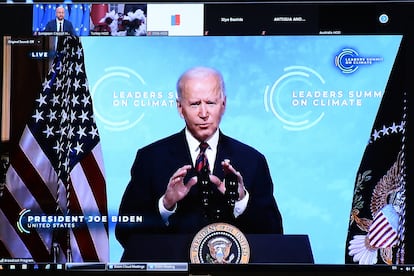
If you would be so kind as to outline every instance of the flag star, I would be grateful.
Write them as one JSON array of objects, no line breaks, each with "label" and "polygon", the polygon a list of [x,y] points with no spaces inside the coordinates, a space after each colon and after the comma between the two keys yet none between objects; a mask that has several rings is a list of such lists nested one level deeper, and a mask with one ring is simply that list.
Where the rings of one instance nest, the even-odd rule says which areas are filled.
[{"label": "flag star", "polygon": [[79,60],[82,56],[82,48],[78,46],[76,53],[76,54],[78,57]]},{"label": "flag star", "polygon": [[82,112],[82,114],[77,118],[80,118],[82,121],[83,124],[85,120],[89,120],[88,115],[89,112],[87,110],[86,113],[83,109]]},{"label": "flag star", "polygon": [[58,133],[62,136],[66,136],[66,130],[67,126],[63,127],[61,127],[60,130],[57,131],[57,133]]},{"label": "flag star", "polygon": [[90,102],[90,95],[87,96],[85,93],[83,96],[83,99],[81,101],[84,105],[85,108]]},{"label": "flag star", "polygon": [[47,90],[45,89],[50,89],[51,88],[50,85],[50,80],[46,79],[45,80],[42,85],[43,87],[43,91]]},{"label": "flag star", "polygon": [[53,120],[57,120],[56,113],[58,111],[54,111],[50,110],[48,115],[46,116],[49,118],[49,122],[52,122]]},{"label": "flag star", "polygon": [[78,73],[83,73],[82,67],[81,64],[76,63],[75,67],[76,75],[80,74]]},{"label": "flag star", "polygon": [[72,100],[71,99],[72,104],[74,107],[79,104],[78,97],[80,96],[76,95],[73,95]]},{"label": "flag star", "polygon": [[55,85],[57,89],[61,88],[62,86],[62,79],[56,78],[56,82]]},{"label": "flag star", "polygon": [[92,130],[88,133],[91,134],[93,140],[95,137],[95,136],[99,136],[98,133],[98,131],[96,127],[92,126]]},{"label": "flag star", "polygon": [[61,145],[59,142],[60,141],[56,141],[56,146],[53,147],[54,150],[55,148],[56,153],[64,152],[63,151],[62,143]]},{"label": "flag star", "polygon": [[54,94],[52,100],[51,98],[52,106],[55,106],[56,104],[60,104],[59,99],[59,95]]},{"label": "flag star", "polygon": [[46,134],[46,138],[49,138],[49,136],[54,136],[53,129],[55,127],[51,126],[53,127],[49,127],[47,124],[46,128],[48,128],[42,132]]},{"label": "flag star", "polygon": [[391,129],[391,133],[398,133],[398,127],[395,123],[394,121],[393,124],[390,128]]},{"label": "flag star", "polygon": [[44,104],[46,105],[47,104],[45,98],[46,100],[47,95],[40,95],[38,99],[35,100],[38,102],[39,102],[39,107],[40,107]]},{"label": "flag star", "polygon": [[384,136],[390,134],[388,132],[388,128],[384,125],[381,131],[382,132]]},{"label": "flag star", "polygon": [[85,128],[83,128],[80,126],[79,125],[79,130],[77,132],[78,136],[79,134],[79,139],[82,139],[83,136],[87,136],[85,133]]},{"label": "flag star", "polygon": [[35,114],[31,117],[35,118],[36,122],[36,124],[39,120],[43,120],[42,113],[43,115],[43,111],[39,112],[40,111],[36,109]]},{"label": "flag star", "polygon": [[76,151],[76,155],[79,155],[80,152],[83,152],[82,148],[83,144],[84,143],[80,144],[79,143],[78,141],[77,144],[75,148],[73,149]]},{"label": "flag star", "polygon": [[80,85],[80,80],[79,79],[75,79],[75,81],[73,85],[76,92],[81,86]]},{"label": "flag star", "polygon": [[380,138],[380,133],[382,132],[375,130],[374,131],[373,135],[374,141],[375,141]]}]

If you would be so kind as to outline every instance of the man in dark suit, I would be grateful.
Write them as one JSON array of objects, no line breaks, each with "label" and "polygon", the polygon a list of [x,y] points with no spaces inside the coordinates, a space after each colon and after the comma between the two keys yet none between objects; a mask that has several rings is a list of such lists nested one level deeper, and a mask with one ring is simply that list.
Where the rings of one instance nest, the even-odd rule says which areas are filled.
[{"label": "man in dark suit", "polygon": [[[262,233],[283,234],[281,215],[273,195],[273,184],[267,162],[264,156],[254,148],[223,134],[219,127],[220,122],[226,107],[226,98],[223,79],[220,73],[214,69],[205,67],[195,67],[184,73],[177,82],[177,104],[178,110],[186,125],[182,131],[160,140],[138,150],[131,172],[131,179],[124,193],[119,210],[119,216],[141,215],[144,222],[135,224],[118,222],[115,231],[117,239],[123,247],[127,246],[129,240],[134,234],[181,233],[195,234],[203,227],[214,222],[226,222],[238,227],[244,234],[257,234]],[[204,189],[200,183],[201,174],[195,170],[201,142],[205,142],[209,145],[205,151],[208,161],[205,165],[209,181],[208,194],[203,193]],[[229,204],[226,190],[225,175],[235,175],[237,179],[237,195],[235,204]],[[204,204],[207,196],[208,204]]]},{"label": "man in dark suit", "polygon": [[52,20],[49,21],[46,26],[44,31],[47,32],[63,32],[68,33],[71,35],[76,35],[76,32],[72,24],[69,20],[64,19],[65,15],[65,11],[64,7],[60,7],[62,6],[56,8],[56,18]]}]

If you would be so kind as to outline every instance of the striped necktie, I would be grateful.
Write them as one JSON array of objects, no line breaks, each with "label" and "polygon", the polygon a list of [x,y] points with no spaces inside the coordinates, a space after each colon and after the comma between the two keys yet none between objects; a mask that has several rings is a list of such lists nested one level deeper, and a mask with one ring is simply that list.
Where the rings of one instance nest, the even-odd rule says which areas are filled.
[{"label": "striped necktie", "polygon": [[208,143],[202,142],[199,147],[200,151],[197,157],[195,165],[197,172],[199,172],[204,168],[206,168],[209,172],[210,170],[209,165],[207,157],[205,153],[206,149],[210,146],[207,144]]}]

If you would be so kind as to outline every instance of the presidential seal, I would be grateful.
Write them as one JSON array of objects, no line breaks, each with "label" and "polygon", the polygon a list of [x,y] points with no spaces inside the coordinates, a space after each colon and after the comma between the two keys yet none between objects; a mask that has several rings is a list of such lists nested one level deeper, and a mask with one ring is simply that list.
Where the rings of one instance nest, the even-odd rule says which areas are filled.
[{"label": "presidential seal", "polygon": [[248,263],[250,255],[250,248],[247,240],[244,234],[237,228],[231,224],[223,223],[213,223],[201,229],[194,237],[190,249],[190,258],[191,263],[212,263],[210,264]]}]

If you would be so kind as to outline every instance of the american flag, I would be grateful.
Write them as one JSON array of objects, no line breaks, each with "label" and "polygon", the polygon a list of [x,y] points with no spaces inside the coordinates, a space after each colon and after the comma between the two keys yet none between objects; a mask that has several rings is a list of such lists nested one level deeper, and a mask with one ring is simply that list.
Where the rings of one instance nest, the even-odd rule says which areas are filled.
[{"label": "american flag", "polygon": [[0,252],[8,252],[9,256],[0,256],[14,258],[27,258],[35,261],[76,262],[94,261],[107,262],[109,257],[108,226],[106,222],[83,223],[81,227],[63,227],[63,229],[45,229],[33,228],[27,233],[18,227],[19,214],[26,209],[33,214],[70,217],[76,217],[93,215],[99,218],[107,217],[107,201],[105,175],[99,134],[93,114],[93,108],[85,70],[83,49],[79,38],[72,36],[58,38],[57,51],[51,67],[43,84],[43,88],[36,100],[33,114],[27,123],[20,140],[18,149],[12,152],[6,178],[6,183],[0,202]]}]

